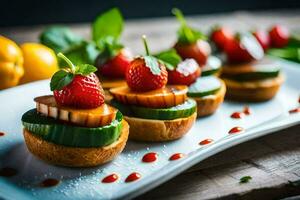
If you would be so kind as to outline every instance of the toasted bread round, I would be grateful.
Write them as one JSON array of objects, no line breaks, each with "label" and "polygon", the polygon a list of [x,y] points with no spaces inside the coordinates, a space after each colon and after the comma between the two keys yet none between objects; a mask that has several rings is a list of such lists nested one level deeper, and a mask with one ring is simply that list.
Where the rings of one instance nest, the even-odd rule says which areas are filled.
[{"label": "toasted bread round", "polygon": [[218,108],[222,103],[224,99],[226,91],[226,86],[224,82],[220,78],[221,84],[221,88],[215,94],[197,98],[198,97],[193,97],[193,98],[197,103],[197,117],[201,117],[213,114]]},{"label": "toasted bread round", "polygon": [[188,132],[194,123],[196,119],[196,112],[189,117],[170,120],[159,120],[145,119],[132,117],[124,116],[130,127],[130,131],[129,138],[133,140],[144,141],[150,141],[154,142],[167,141],[174,140],[180,138]]},{"label": "toasted bread round", "polygon": [[122,131],[119,139],[113,143],[107,146],[96,148],[85,148],[71,147],[60,145],[55,144],[44,140],[37,136],[24,129],[23,133],[24,135],[26,145],[30,152],[39,158],[49,163],[56,165],[66,166],[73,167],[91,167],[103,164],[115,158],[124,148],[128,138],[129,132],[129,127],[127,122],[124,119],[122,122]]},{"label": "toasted bread round", "polygon": [[282,74],[281,74],[277,77],[263,80],[247,82],[240,82],[229,79],[223,79],[227,87],[227,88],[226,98],[233,99],[231,100],[244,101],[255,102],[266,101],[271,99],[275,96],[284,80],[284,78]]}]

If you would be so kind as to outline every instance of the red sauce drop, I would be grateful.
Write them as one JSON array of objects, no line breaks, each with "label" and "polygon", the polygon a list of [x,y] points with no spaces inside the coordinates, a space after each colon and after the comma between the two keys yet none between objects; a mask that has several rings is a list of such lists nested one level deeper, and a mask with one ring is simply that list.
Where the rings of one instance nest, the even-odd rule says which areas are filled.
[{"label": "red sauce drop", "polygon": [[113,173],[114,174],[109,175],[104,178],[103,177],[102,183],[112,183],[118,180],[118,178],[119,178],[117,174]]},{"label": "red sauce drop", "polygon": [[180,159],[184,157],[185,155],[181,153],[177,153],[173,154],[172,156],[170,156],[169,160],[172,161]]},{"label": "red sauce drop", "polygon": [[242,112],[236,112],[232,113],[230,117],[235,119],[239,119],[243,118],[245,114]]},{"label": "red sauce drop", "polygon": [[147,162],[147,163],[156,161],[158,157],[158,154],[154,152],[150,152],[150,153],[145,154],[142,159],[143,162]]},{"label": "red sauce drop", "polygon": [[250,115],[252,112],[249,106],[245,106],[243,110],[243,113],[246,115]]},{"label": "red sauce drop", "polygon": [[52,187],[58,185],[60,181],[56,179],[50,178],[48,179],[46,179],[40,183],[40,186],[43,187]]},{"label": "red sauce drop", "polygon": [[132,182],[137,180],[141,178],[141,175],[139,173],[135,172],[131,173],[125,180],[125,182]]},{"label": "red sauce drop", "polygon": [[13,168],[9,167],[3,167],[5,168],[1,168],[0,171],[0,176],[5,177],[11,177],[16,175],[17,174],[17,170]]},{"label": "red sauce drop", "polygon": [[205,139],[201,141],[200,140],[199,145],[205,145],[209,144],[213,142],[213,139]]},{"label": "red sauce drop", "polygon": [[300,107],[293,109],[289,111],[290,114],[297,113],[299,113],[300,111]]},{"label": "red sauce drop", "polygon": [[5,135],[5,133],[4,132],[0,132],[0,137]]},{"label": "red sauce drop", "polygon": [[233,128],[229,130],[229,134],[234,134],[242,132],[244,129],[241,127],[233,127]]}]

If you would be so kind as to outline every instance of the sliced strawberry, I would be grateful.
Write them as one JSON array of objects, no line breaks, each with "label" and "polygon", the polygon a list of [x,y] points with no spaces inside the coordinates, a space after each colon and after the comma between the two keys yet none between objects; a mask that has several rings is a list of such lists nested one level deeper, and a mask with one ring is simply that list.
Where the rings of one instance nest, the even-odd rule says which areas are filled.
[{"label": "sliced strawberry", "polygon": [[125,75],[126,71],[130,64],[131,60],[132,60],[130,54],[129,56],[129,52],[124,49],[117,54],[117,55],[112,58],[108,60],[103,63],[101,57],[99,56],[96,61],[96,65],[99,70],[100,75],[111,78],[121,78],[125,77]]},{"label": "sliced strawberry", "polygon": [[270,37],[266,31],[262,30],[255,30],[257,31],[253,32],[253,34],[260,44],[264,50],[265,51],[269,48],[270,44]]},{"label": "sliced strawberry", "polygon": [[197,62],[193,59],[185,59],[185,60],[178,64],[176,68],[173,70],[169,70],[168,73],[168,83],[170,84],[189,85],[195,82],[198,76],[199,77],[201,73],[201,70]]},{"label": "sliced strawberry", "polygon": [[271,41],[272,48],[273,47],[280,48],[284,47],[288,44],[290,35],[288,29],[285,27],[281,25],[276,25],[274,26],[273,26],[269,33]]},{"label": "sliced strawberry", "polygon": [[234,38],[234,34],[233,33],[229,28],[225,27],[215,27],[212,32],[210,36],[210,38],[220,50],[223,50],[227,41],[232,39]]},{"label": "sliced strawberry", "polygon": [[198,40],[197,42],[190,44],[183,44],[179,42],[176,43],[174,47],[179,55],[184,59],[191,58],[195,59],[200,66],[202,66],[206,63],[207,59],[211,52],[211,50],[210,46],[208,42],[203,40]]},{"label": "sliced strawberry", "polygon": [[60,70],[53,75],[50,85],[54,95],[56,101],[58,105],[80,108],[94,108],[98,107],[104,103],[104,92],[98,78],[93,72],[97,70],[96,68],[90,65],[80,65],[75,67],[71,61],[62,54],[60,52],[57,56],[63,59],[67,62],[70,68],[62,69]]},{"label": "sliced strawberry", "polygon": [[152,74],[154,73],[150,71],[152,70],[147,66],[143,57],[138,57],[132,61],[127,71],[126,76],[126,80],[128,85],[132,90],[139,91],[146,91],[158,89],[163,87],[166,85],[168,78],[168,74],[165,66],[161,63],[159,63],[160,74]]}]

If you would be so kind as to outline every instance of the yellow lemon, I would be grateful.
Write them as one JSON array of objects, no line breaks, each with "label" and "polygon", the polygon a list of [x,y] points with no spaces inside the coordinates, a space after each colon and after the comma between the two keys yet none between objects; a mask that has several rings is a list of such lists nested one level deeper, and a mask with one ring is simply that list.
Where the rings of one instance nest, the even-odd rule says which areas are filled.
[{"label": "yellow lemon", "polygon": [[16,43],[11,40],[0,35],[0,89],[4,89],[17,85],[20,79],[23,75],[24,74],[23,65],[23,58],[21,50],[17,45]]},{"label": "yellow lemon", "polygon": [[24,75],[21,80],[21,83],[25,83],[33,81],[51,78],[54,73],[58,70],[58,65],[56,56],[53,50],[41,44],[35,43],[25,43],[21,45],[21,49],[23,53],[24,61],[24,68],[25,72]]}]

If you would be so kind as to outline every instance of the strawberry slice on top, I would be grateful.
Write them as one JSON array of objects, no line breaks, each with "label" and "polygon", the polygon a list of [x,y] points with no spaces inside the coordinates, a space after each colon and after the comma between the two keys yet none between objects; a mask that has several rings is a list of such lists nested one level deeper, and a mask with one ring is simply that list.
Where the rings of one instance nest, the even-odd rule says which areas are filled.
[{"label": "strawberry slice on top", "polygon": [[59,105],[87,109],[95,108],[101,106],[104,102],[104,93],[101,85],[98,78],[94,73],[97,69],[93,66],[88,64],[83,64],[76,66],[66,57],[62,53],[58,53],[58,57],[64,60],[68,65],[67,67],[56,72],[51,79],[50,88],[54,95],[56,101]]},{"label": "strawberry slice on top", "polygon": [[143,40],[146,52],[146,56],[140,56],[134,59],[130,64],[126,72],[126,81],[128,85],[132,90],[140,92],[144,92],[157,89],[163,88],[167,83],[168,79],[168,75],[165,64],[161,62],[156,58],[154,56],[150,55],[148,47],[145,36],[143,36]]}]

